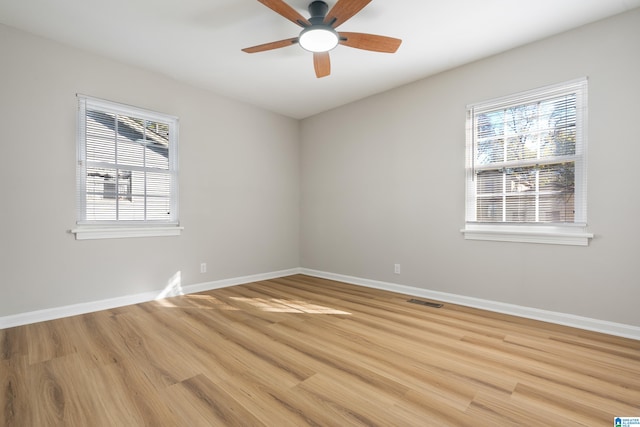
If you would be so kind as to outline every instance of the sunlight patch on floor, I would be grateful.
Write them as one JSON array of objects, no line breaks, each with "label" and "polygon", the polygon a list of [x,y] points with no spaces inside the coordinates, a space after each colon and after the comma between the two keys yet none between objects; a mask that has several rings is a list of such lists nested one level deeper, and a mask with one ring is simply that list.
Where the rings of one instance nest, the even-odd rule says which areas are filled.
[{"label": "sunlight patch on floor", "polygon": [[192,295],[188,295],[184,297],[184,300],[188,301],[191,305],[200,308],[213,310],[236,311],[240,309],[232,306],[221,300],[209,295],[194,294]]},{"label": "sunlight patch on floor", "polygon": [[259,298],[231,297],[232,300],[239,302],[248,304],[262,311],[269,312],[292,313],[323,314],[337,314],[350,315],[351,313],[327,307],[309,303],[305,301],[295,300],[290,300],[270,298],[271,299]]}]

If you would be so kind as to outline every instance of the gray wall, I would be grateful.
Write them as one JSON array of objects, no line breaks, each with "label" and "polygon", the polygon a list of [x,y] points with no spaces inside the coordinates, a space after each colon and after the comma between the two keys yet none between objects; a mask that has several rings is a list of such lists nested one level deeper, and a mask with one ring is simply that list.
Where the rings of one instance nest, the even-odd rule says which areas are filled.
[{"label": "gray wall", "polygon": [[[297,266],[640,326],[640,274],[636,222],[639,217],[637,159],[640,155],[640,135],[636,130],[640,92],[640,9],[615,17],[381,94],[299,122],[199,90],[161,76],[0,26],[0,141],[3,161],[0,173],[3,195],[0,213],[0,316],[161,290],[178,271],[184,285],[288,269]],[[464,124],[466,104],[583,76],[589,76],[589,229],[597,235],[589,247],[465,241],[459,231],[464,221]],[[75,160],[76,92],[180,116],[180,211],[184,233],[178,237],[76,241],[67,231],[75,222]],[[199,274],[199,262],[208,262],[208,274]],[[393,263],[402,264],[402,275],[393,275]]]},{"label": "gray wall", "polygon": [[[180,271],[182,286],[299,267],[299,125],[298,121],[213,95],[161,76],[54,43],[4,26],[0,26],[0,124],[2,204],[0,211],[0,316],[161,290]],[[176,115],[180,118],[180,220],[185,229],[180,237],[166,237],[77,241],[67,231],[75,225],[75,192],[76,92]],[[208,262],[208,273],[199,273],[200,262]]]},{"label": "gray wall", "polygon": [[[302,121],[301,266],[330,272],[628,324],[640,326],[640,263],[638,245],[640,211],[638,161],[640,154],[639,110],[640,84],[640,9],[428,78]],[[459,230],[464,226],[464,190],[465,108],[467,104],[585,76],[589,77],[588,204],[589,230],[596,235],[589,247],[491,242],[465,241]],[[393,263],[401,263],[402,275],[393,274]]]}]

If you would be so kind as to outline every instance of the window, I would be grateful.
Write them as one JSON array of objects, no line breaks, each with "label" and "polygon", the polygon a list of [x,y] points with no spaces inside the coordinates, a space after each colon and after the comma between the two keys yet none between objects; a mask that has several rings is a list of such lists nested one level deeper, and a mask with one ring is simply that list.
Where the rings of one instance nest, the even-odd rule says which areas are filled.
[{"label": "window", "polygon": [[586,192],[586,151],[587,79],[583,79],[472,105],[467,108],[466,213],[465,238],[470,239],[585,245],[592,236],[586,232],[587,213]]},{"label": "window", "polygon": [[78,95],[79,106],[77,150],[77,229],[73,230],[77,239],[166,235],[179,234],[177,187],[177,165],[178,119],[171,116],[111,102]]}]

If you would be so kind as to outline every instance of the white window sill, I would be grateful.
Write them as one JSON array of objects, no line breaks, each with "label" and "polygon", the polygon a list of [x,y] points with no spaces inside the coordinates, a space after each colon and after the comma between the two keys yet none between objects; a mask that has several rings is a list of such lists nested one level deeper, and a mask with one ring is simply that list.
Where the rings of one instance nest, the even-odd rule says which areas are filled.
[{"label": "white window sill", "polygon": [[479,224],[467,223],[464,229],[461,230],[466,240],[476,240],[549,244],[588,246],[589,242],[593,237],[593,234],[587,232],[585,226],[579,225],[529,225]]},{"label": "white window sill", "polygon": [[149,226],[145,227],[135,226],[78,226],[78,228],[70,230],[70,233],[75,234],[76,240],[104,239],[119,238],[151,237],[174,236],[180,235],[184,227],[176,226]]}]

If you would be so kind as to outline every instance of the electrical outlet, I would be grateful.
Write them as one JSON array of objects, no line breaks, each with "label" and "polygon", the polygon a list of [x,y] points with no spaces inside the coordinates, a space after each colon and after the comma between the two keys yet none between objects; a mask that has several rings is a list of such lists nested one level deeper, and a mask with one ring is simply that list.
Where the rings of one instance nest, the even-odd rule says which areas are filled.
[{"label": "electrical outlet", "polygon": [[400,264],[394,264],[394,273],[397,274],[401,274],[401,268]]},{"label": "electrical outlet", "polygon": [[200,264],[200,272],[202,273],[206,273],[207,269],[207,264],[203,262],[203,263]]}]

